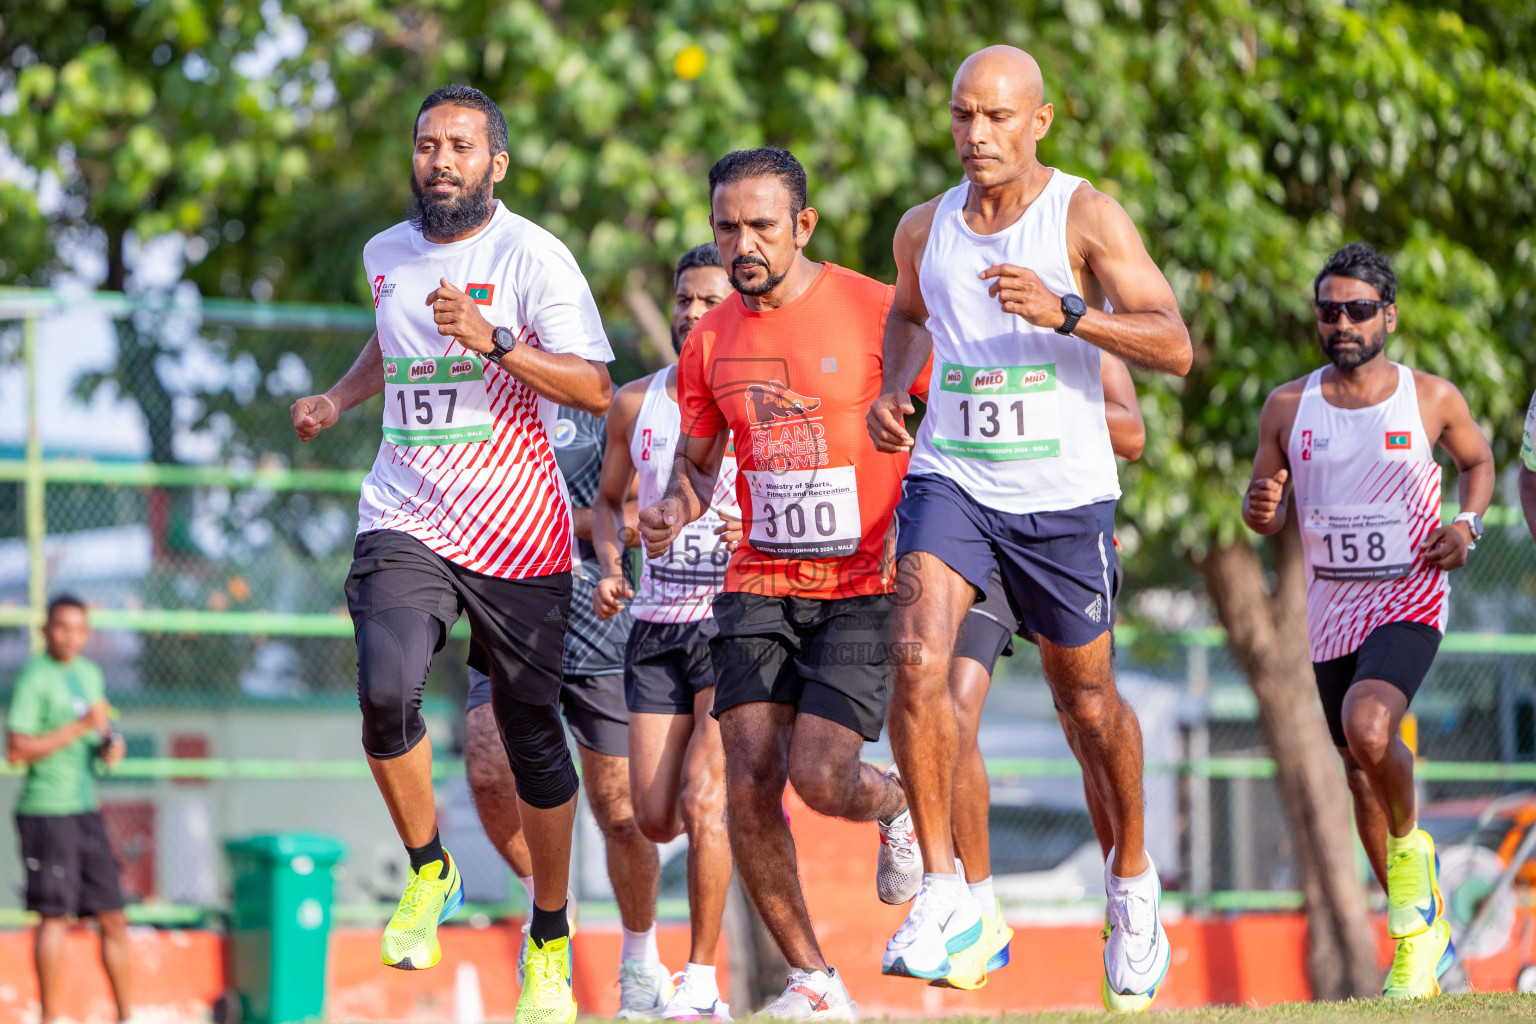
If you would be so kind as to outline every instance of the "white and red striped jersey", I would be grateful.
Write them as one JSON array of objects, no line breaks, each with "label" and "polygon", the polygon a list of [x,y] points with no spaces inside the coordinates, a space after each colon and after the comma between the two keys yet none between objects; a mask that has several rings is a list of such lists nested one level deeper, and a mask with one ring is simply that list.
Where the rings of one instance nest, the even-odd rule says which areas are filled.
[{"label": "white and red striped jersey", "polygon": [[[736,494],[737,464],[733,451],[723,456],[708,509],[701,518],[685,526],[670,548],[660,558],[643,560],[639,587],[629,609],[633,617],[649,622],[666,624],[696,622],[710,617],[713,598],[723,590],[730,553],[725,539],[714,532],[723,524],[722,513],[740,518]],[[635,422],[630,445],[630,456],[638,477],[638,500],[641,508],[652,506],[665,495],[682,430],[679,404],[668,394],[667,379],[674,370],[661,370],[651,376]]]},{"label": "white and red striped jersey", "polygon": [[1330,405],[1321,393],[1322,369],[1308,376],[1288,443],[1289,467],[1294,486],[1293,505],[1302,534],[1308,574],[1307,606],[1311,659],[1319,663],[1352,653],[1378,627],[1395,622],[1418,622],[1445,631],[1449,587],[1445,571],[1425,565],[1418,546],[1440,522],[1441,473],[1423,426],[1413,372],[1394,363],[1399,385],[1387,401],[1353,410]]},{"label": "white and red striped jersey", "polygon": [[556,406],[501,369],[438,333],[427,298],[444,278],[470,295],[491,325],[508,327],[522,344],[607,362],[613,358],[592,293],[569,250],[551,234],[498,203],[487,226],[471,238],[444,244],[431,243],[409,223],[400,223],[369,240],[363,256],[373,292],[385,380],[384,440],[361,492],[358,533],[394,529],[420,540],[440,556],[471,571],[503,578],[533,577],[571,570],[572,520],[564,485],[549,442]]}]

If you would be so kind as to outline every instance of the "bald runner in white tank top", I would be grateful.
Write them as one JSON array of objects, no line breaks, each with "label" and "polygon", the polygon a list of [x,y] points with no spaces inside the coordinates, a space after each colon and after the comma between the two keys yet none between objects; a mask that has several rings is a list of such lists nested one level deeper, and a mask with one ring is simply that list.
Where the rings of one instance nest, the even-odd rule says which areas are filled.
[{"label": "bald runner in white tank top", "polygon": [[898,555],[920,550],[936,556],[984,594],[995,565],[1020,606],[1024,626],[1057,644],[1074,647],[1089,643],[1112,626],[1114,564],[1113,515],[1120,488],[1104,410],[1100,348],[1083,340],[1032,324],[990,297],[979,273],[993,265],[1008,264],[1029,269],[1054,293],[1073,296],[1079,290],[1067,244],[1068,213],[1074,194],[1088,182],[1055,169],[1043,189],[1011,226],[983,235],[966,224],[965,207],[972,185],[965,180],[939,197],[917,275],[934,347],[927,411],[916,440],[899,516]]}]

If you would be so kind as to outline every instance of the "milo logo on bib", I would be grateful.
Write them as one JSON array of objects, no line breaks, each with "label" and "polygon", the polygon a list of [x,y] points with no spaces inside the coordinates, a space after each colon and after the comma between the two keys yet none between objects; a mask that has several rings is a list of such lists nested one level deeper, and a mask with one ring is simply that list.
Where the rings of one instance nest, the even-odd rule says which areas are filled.
[{"label": "milo logo on bib", "polygon": [[1007,372],[1001,368],[979,371],[973,376],[971,390],[977,392],[997,391],[1003,388],[1007,381]]},{"label": "milo logo on bib", "polygon": [[958,457],[994,461],[1058,457],[1061,453],[1059,397],[1055,364],[1016,366],[962,366],[943,363],[940,387],[930,393],[929,414],[934,424],[931,440],[936,449]]},{"label": "milo logo on bib", "polygon": [[449,376],[452,378],[458,378],[470,376],[476,371],[477,366],[474,360],[468,359],[463,359],[452,363],[449,368]]},{"label": "milo logo on bib", "polygon": [[410,382],[418,382],[431,379],[437,368],[434,360],[417,360],[410,365],[407,376]]}]

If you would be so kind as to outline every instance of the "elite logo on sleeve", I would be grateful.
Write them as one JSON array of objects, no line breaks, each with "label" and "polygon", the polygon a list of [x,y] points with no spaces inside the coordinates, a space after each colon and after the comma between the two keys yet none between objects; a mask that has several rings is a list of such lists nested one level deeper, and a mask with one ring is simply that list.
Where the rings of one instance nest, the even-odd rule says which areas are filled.
[{"label": "elite logo on sleeve", "polygon": [[1389,432],[1385,436],[1385,450],[1411,450],[1411,432]]},{"label": "elite logo on sleeve", "polygon": [[492,305],[495,285],[487,283],[480,284],[471,283],[465,286],[464,292],[477,304],[487,306]]}]

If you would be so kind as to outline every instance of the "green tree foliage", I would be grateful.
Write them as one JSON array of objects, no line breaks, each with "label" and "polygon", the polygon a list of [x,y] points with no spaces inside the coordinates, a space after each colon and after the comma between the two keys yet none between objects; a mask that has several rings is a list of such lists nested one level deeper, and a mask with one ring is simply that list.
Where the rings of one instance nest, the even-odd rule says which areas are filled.
[{"label": "green tree foliage", "polygon": [[[945,110],[949,78],[964,53],[992,41],[1015,42],[1040,58],[1058,118],[1041,154],[1121,199],[1176,288],[1197,345],[1196,369],[1186,384],[1144,378],[1148,455],[1128,475],[1126,510],[1143,535],[1185,551],[1237,535],[1236,506],[1263,394],[1317,362],[1308,307],[1311,275],[1332,246],[1360,236],[1398,254],[1404,315],[1394,354],[1460,383],[1506,455],[1524,390],[1536,278],[1536,97],[1525,40],[1536,37],[1536,12],[1512,0],[1456,14],[1430,4],[1116,0],[987,5],[881,0],[856,3],[694,0],[626,7],[597,3],[219,1],[69,3],[52,0],[7,15],[0,36],[0,88],[14,97],[0,124],[7,149],[26,166],[58,177],[66,200],[46,217],[28,192],[9,185],[0,225],[6,277],[40,281],[58,267],[60,244],[94,230],[117,265],[125,237],[179,232],[190,241],[188,276],[205,294],[364,301],[360,246],[406,210],[410,123],[423,94],[444,81],[472,81],[502,102],[510,124],[512,167],[500,197],[567,240],[590,277],[618,338],[637,339],[625,292],[663,293],[670,259],[708,234],[704,177],[712,160],[731,148],[768,142],[791,147],[808,166],[821,219],[813,254],[889,278],[891,230],[904,209],[958,179]],[[286,350],[314,363],[299,342],[265,346],[254,393],[209,399],[227,415],[244,400],[267,403],[237,431],[236,447],[290,451],[267,386]],[[335,370],[334,355],[313,367],[322,378]]]}]

